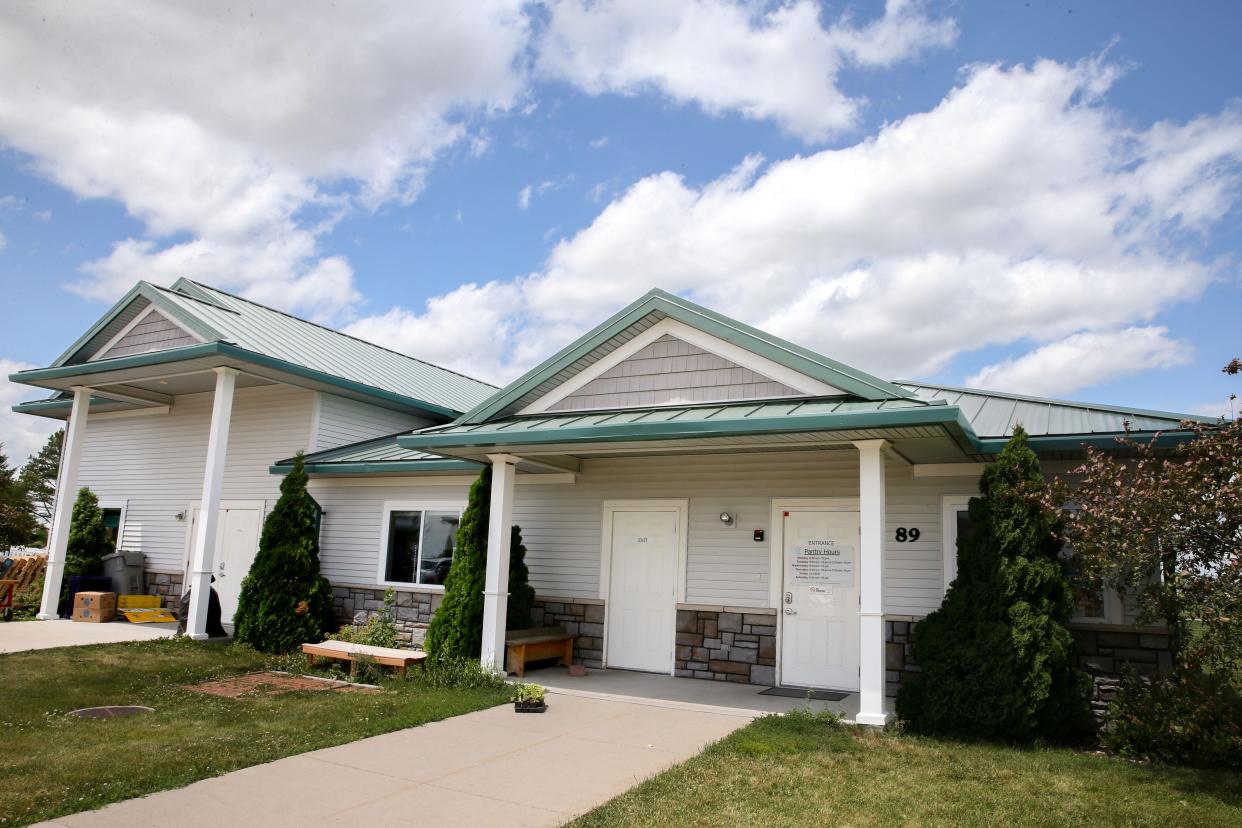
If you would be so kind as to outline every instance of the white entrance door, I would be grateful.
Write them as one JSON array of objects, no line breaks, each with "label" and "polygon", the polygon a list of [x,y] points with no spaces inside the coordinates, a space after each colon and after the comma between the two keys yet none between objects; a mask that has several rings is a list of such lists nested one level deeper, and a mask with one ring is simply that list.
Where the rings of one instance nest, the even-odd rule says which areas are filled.
[{"label": "white entrance door", "polygon": [[680,519],[678,511],[618,511],[611,512],[611,555],[608,599],[607,661],[609,667],[665,673],[672,673],[675,637],[675,612]]},{"label": "white entrance door", "polygon": [[[222,623],[230,626],[237,607],[242,581],[248,573],[257,551],[262,521],[263,507],[261,503],[230,504],[226,503],[221,505],[215,550],[213,556],[215,582],[213,586],[220,598]],[[191,511],[190,540],[191,549],[199,517],[199,509],[196,505]]]},{"label": "white entrance door", "polygon": [[857,691],[859,685],[859,602],[858,577],[859,513],[805,509],[783,511],[783,557],[781,680],[784,685]]}]

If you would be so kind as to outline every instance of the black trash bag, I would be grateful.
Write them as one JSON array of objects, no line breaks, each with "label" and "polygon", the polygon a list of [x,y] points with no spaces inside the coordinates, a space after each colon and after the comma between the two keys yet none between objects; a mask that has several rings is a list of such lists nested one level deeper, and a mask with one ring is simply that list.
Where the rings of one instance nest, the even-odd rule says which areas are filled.
[{"label": "black trash bag", "polygon": [[[222,624],[222,610],[217,591],[212,587],[210,591],[206,623],[206,632],[209,637],[227,637],[228,635]],[[178,615],[178,631],[183,634],[186,632],[190,602],[192,595],[192,589],[188,589],[181,597],[181,606]],[[210,581],[215,582],[215,578],[213,575]]]}]

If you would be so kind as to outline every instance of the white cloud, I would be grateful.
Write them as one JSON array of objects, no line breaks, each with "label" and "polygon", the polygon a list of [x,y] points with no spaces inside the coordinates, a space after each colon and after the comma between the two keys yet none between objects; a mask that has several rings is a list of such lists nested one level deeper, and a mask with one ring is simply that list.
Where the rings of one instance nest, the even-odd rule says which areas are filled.
[{"label": "white cloud", "polygon": [[1186,364],[1191,358],[1191,346],[1186,341],[1170,339],[1166,327],[1128,327],[1117,331],[1086,332],[1075,334],[1039,347],[1017,358],[986,366],[968,378],[965,385],[971,387],[1046,396],[1062,396],[1106,380]]},{"label": "white cloud", "polygon": [[4,250],[7,246],[8,242],[6,237],[2,231],[0,231],[0,251]]},{"label": "white cloud", "polygon": [[36,453],[50,435],[63,425],[60,421],[14,413],[11,409],[15,404],[47,396],[47,392],[10,382],[7,377],[14,372],[37,367],[35,365],[0,357],[0,442],[11,466],[17,468],[24,464],[30,455]]},{"label": "white cloud", "polygon": [[[1035,348],[1077,335],[1146,326],[1163,308],[1196,298],[1218,272],[1196,247],[1237,204],[1242,141],[1242,113],[1232,109],[1184,124],[1162,123],[1148,129],[1129,128],[1103,100],[1115,70],[1097,60],[1068,65],[1044,60],[1030,67],[977,66],[933,109],[890,124],[853,146],[772,163],[751,156],[718,180],[696,188],[669,171],[643,178],[606,206],[590,226],[556,245],[541,272],[458,297],[451,307],[434,302],[423,312],[388,317],[393,327],[371,333],[402,348],[416,336],[404,328],[474,331],[472,303],[478,301],[483,319],[503,318],[514,340],[481,352],[462,336],[462,362],[489,377],[509,379],[653,286],[666,288],[879,375],[923,375],[944,370],[956,355],[986,346],[1032,341]],[[453,343],[440,342],[440,359],[455,363]],[[1096,382],[1115,375],[1104,365],[1094,375]]]},{"label": "white cloud", "polygon": [[564,80],[592,94],[615,93],[630,95],[653,89],[680,103],[694,103],[710,114],[739,113],[750,119],[772,119],[789,132],[808,141],[819,141],[855,125],[862,100],[848,96],[837,85],[838,75],[847,64],[885,66],[952,43],[958,33],[953,20],[928,20],[919,1],[888,0],[883,17],[859,27],[846,17],[825,28],[819,3],[803,0],[770,6],[726,0],[695,0],[680,4],[657,0],[560,0],[551,3],[548,24],[541,38],[538,66],[544,76]]},{"label": "white cloud", "polygon": [[532,194],[532,185],[525,185],[519,192],[517,202],[519,209],[524,210],[528,209],[530,205]]},{"label": "white cloud", "polygon": [[1187,413],[1191,413],[1211,417],[1218,417],[1226,419],[1236,418],[1242,410],[1236,395],[1231,395],[1220,401],[1192,406]]},{"label": "white cloud", "polygon": [[609,143],[609,136],[602,136],[598,138],[592,139],[589,143],[590,148],[600,149],[606,147]]},{"label": "white cloud", "polygon": [[527,45],[529,23],[517,0],[487,0],[454,8],[408,4],[361,13],[349,4],[306,9],[276,4],[247,7],[112,0],[62,14],[37,5],[15,5],[0,22],[0,76],[0,140],[32,156],[44,175],[79,196],[116,199],[146,227],[146,237],[122,240],[108,257],[89,263],[75,289],[87,297],[110,300],[140,277],[163,281],[178,275],[209,275],[212,282],[320,315],[357,300],[348,263],[323,257],[317,239],[346,209],[373,209],[387,200],[411,200],[421,188],[427,166],[463,138],[466,152],[486,152],[487,135],[473,128],[473,119],[519,104],[526,80],[516,61]]}]

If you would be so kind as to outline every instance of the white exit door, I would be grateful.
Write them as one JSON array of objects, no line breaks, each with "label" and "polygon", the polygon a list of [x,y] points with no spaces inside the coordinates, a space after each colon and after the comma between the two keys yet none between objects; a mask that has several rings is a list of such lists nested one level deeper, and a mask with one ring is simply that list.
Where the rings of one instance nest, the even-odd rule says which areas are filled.
[{"label": "white exit door", "polygon": [[608,599],[607,659],[608,667],[665,673],[672,673],[675,639],[675,612],[680,519],[678,510],[661,511],[611,511],[611,555]]},{"label": "white exit door", "polygon": [[[260,502],[236,503],[221,504],[215,549],[213,557],[213,573],[216,579],[213,585],[220,599],[222,623],[231,627],[232,619],[237,607],[242,581],[249,572],[258,548],[264,505]],[[191,511],[190,540],[190,555],[199,517],[199,509],[196,505]],[[192,562],[187,561],[186,571],[188,575]]]},{"label": "white exit door", "polygon": [[859,684],[859,601],[857,559],[860,533],[858,513],[806,509],[783,511],[784,573],[781,600],[782,624],[781,664],[781,683],[790,686],[857,691]]}]

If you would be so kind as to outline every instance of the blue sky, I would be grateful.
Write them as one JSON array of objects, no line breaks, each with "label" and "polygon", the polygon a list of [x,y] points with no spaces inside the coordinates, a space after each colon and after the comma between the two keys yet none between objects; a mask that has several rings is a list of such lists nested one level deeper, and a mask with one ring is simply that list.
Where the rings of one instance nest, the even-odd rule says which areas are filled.
[{"label": "blue sky", "polygon": [[[1239,163],[1242,159],[1242,59],[1236,46],[1242,12],[1236,3],[898,2],[732,4],[725,1],[519,4],[496,0],[461,10],[401,10],[399,20],[326,7],[298,16],[273,3],[222,9],[126,2],[74,11],[15,3],[0,12],[0,134],[0,280],[6,289],[0,368],[46,365],[136,279],[197,278],[495,382],[507,381],[651,286],[664,287],[878,374],[1172,410],[1220,414],[1238,383],[1219,369],[1239,353]],[[0,413],[0,438],[19,461],[44,438],[47,423]],[[7,385],[4,406],[40,393]]]}]

